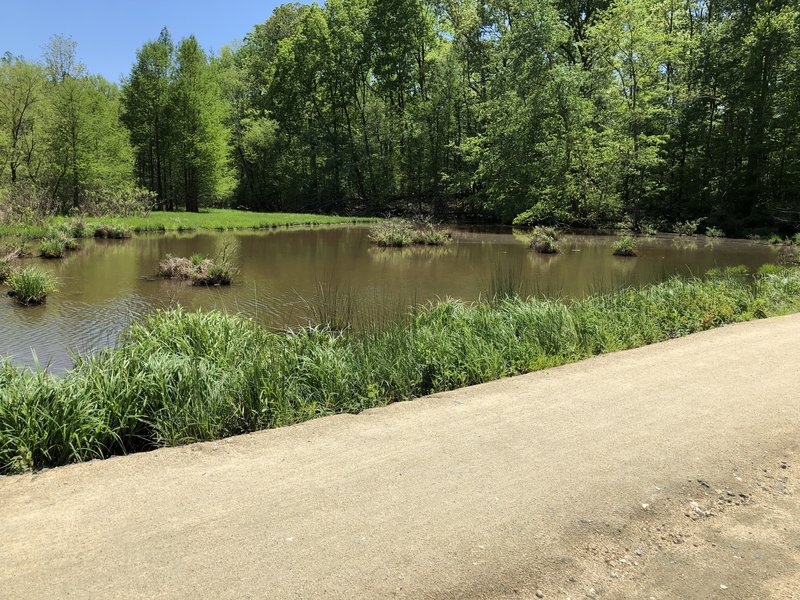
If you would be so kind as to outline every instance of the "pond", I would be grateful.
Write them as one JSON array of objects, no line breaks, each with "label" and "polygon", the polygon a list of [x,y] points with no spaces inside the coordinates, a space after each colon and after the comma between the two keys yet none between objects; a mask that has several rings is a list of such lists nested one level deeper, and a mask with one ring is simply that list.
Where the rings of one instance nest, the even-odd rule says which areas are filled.
[{"label": "pond", "polygon": [[[522,293],[574,298],[626,286],[656,282],[671,274],[701,274],[713,267],[745,265],[752,269],[777,260],[774,248],[746,241],[655,237],[638,239],[638,258],[612,257],[613,236],[570,235],[563,238],[561,255],[540,255],[528,250],[521,239],[513,234],[457,229],[452,243],[445,247],[417,247],[405,249],[381,249],[370,246],[365,226],[338,227],[258,232],[214,232],[144,236],[122,241],[87,240],[80,250],[59,261],[28,259],[53,271],[61,287],[43,306],[23,308],[0,296],[0,354],[21,365],[45,364],[55,373],[72,367],[71,353],[85,353],[110,344],[131,321],[162,307],[184,306],[187,310],[218,309],[243,314],[270,328],[279,329],[309,324],[335,304],[340,312],[357,320],[391,319],[416,304],[447,297],[475,300],[485,297],[503,281],[511,281]],[[176,256],[217,255],[223,248],[234,249],[239,272],[231,288],[196,288],[179,281],[160,280],[154,277],[159,260],[169,253]]]}]

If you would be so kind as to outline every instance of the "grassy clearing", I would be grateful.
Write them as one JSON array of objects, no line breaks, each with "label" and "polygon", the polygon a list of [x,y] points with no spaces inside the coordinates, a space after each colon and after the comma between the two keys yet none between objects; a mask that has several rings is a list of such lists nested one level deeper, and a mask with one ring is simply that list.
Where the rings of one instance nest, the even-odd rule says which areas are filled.
[{"label": "grassy clearing", "polygon": [[379,247],[392,247],[397,248],[415,245],[438,246],[444,245],[450,241],[452,234],[449,230],[437,227],[429,223],[419,223],[404,219],[391,219],[376,224],[371,228],[369,236],[371,241]]},{"label": "grassy clearing", "polygon": [[[174,212],[152,212],[145,216],[118,217],[114,216],[87,217],[78,221],[60,216],[39,224],[0,225],[0,237],[14,236],[24,239],[43,239],[51,228],[66,223],[81,223],[86,231],[93,232],[104,226],[114,229],[128,230],[135,233],[178,231],[256,229],[261,229],[291,226],[373,222],[377,219],[293,213],[260,213],[227,209],[209,209],[200,213]],[[77,235],[73,237],[86,237],[83,235]]]},{"label": "grassy clearing", "polygon": [[59,379],[42,372],[0,365],[0,472],[11,473],[255,431],[337,413],[354,413],[373,407],[575,361],[598,354],[632,348],[735,322],[800,311],[800,270],[773,267],[753,276],[738,268],[687,280],[674,278],[660,284],[567,303],[551,300],[509,297],[489,303],[468,304],[450,300],[414,310],[400,323],[342,331],[322,326],[281,334],[268,332],[248,320],[217,312],[200,313],[160,312],[131,327],[114,348],[78,361],[74,369]]},{"label": "grassy clearing", "polygon": [[8,276],[6,282],[10,289],[8,293],[16,302],[25,306],[42,304],[46,301],[47,295],[56,289],[55,281],[50,273],[44,270],[34,267],[12,270]]}]

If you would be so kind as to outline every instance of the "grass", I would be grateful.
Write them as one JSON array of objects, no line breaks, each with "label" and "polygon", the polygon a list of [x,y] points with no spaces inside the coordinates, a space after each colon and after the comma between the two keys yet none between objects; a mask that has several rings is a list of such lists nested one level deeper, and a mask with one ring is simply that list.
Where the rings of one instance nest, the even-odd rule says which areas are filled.
[{"label": "grass", "polygon": [[709,226],[706,230],[705,235],[710,238],[725,238],[726,236],[725,232],[721,229],[713,226]]},{"label": "grass", "polygon": [[800,311],[800,269],[776,267],[753,276],[740,269],[713,272],[701,278],[673,278],[662,283],[569,302],[513,297],[475,304],[449,300],[413,309],[402,321],[390,325],[352,329],[308,328],[286,333],[270,333],[246,319],[218,312],[187,313],[176,310],[156,313],[122,334],[115,347],[77,361],[73,370],[58,378],[46,372],[0,365],[0,472],[12,473],[239,434],[338,413],[356,413],[364,409],[571,362],[602,353],[632,348],[732,323]]},{"label": "grass", "polygon": [[0,284],[4,283],[12,273],[12,260],[9,256],[4,258],[0,259]]},{"label": "grass", "polygon": [[42,241],[39,248],[39,255],[44,258],[51,259],[58,259],[63,257],[65,253],[65,244],[61,239],[55,238],[47,238]]},{"label": "grass", "polygon": [[224,286],[231,285],[235,270],[230,260],[225,255],[215,260],[196,254],[189,258],[168,256],[159,263],[158,276],[163,278],[185,280],[190,280],[194,286]]},{"label": "grass", "polygon": [[117,224],[110,224],[104,223],[94,227],[94,237],[102,239],[128,239],[132,237],[133,231],[129,226]]},{"label": "grass", "polygon": [[16,236],[25,239],[44,239],[50,229],[67,224],[82,228],[81,235],[74,235],[70,237],[81,238],[94,234],[97,229],[104,226],[115,229],[128,230],[133,233],[194,231],[199,230],[218,230],[261,229],[293,226],[372,222],[377,219],[294,213],[261,213],[227,209],[210,209],[197,213],[156,211],[143,216],[120,217],[116,216],[86,217],[78,219],[62,217],[54,217],[37,224],[24,224],[0,225],[0,237]]},{"label": "grass", "polygon": [[445,244],[453,237],[449,230],[436,227],[429,223],[417,223],[404,219],[390,219],[376,224],[371,227],[369,236],[371,241],[379,247],[405,247],[415,245],[440,246]]},{"label": "grass", "polygon": [[638,252],[635,241],[632,236],[626,235],[617,240],[612,246],[614,256],[629,257],[633,257],[637,256]]},{"label": "grass", "polygon": [[552,227],[536,226],[531,232],[530,236],[529,247],[539,253],[546,254],[556,254],[561,251],[558,244],[559,234],[558,230]]},{"label": "grass", "polygon": [[25,306],[42,304],[46,301],[47,295],[56,289],[55,282],[52,276],[49,272],[35,267],[29,267],[24,269],[12,270],[6,281],[10,289],[8,293],[14,300],[20,304]]}]

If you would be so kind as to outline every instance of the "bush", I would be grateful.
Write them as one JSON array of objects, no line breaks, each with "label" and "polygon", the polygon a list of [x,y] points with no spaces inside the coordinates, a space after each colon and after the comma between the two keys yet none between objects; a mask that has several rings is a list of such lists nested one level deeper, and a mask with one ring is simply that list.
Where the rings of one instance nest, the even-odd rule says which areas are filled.
[{"label": "bush", "polygon": [[681,236],[691,236],[695,235],[698,229],[700,224],[704,219],[700,218],[702,219],[690,220],[675,223],[674,228],[674,232]]},{"label": "bush", "polygon": [[711,226],[706,229],[705,235],[710,238],[725,238],[726,236],[725,232],[721,229],[716,227]]},{"label": "bush", "polygon": [[630,236],[624,236],[613,244],[612,248],[614,256],[631,257],[635,257],[638,253],[634,239]]},{"label": "bush", "polygon": [[8,293],[14,300],[23,305],[35,305],[44,303],[48,294],[56,290],[55,282],[50,273],[41,269],[34,267],[30,267],[24,269],[12,271],[7,280],[10,290]]},{"label": "bush", "polygon": [[529,247],[539,253],[546,254],[556,254],[561,251],[558,244],[559,234],[558,230],[552,227],[537,226],[532,231],[530,237]]}]

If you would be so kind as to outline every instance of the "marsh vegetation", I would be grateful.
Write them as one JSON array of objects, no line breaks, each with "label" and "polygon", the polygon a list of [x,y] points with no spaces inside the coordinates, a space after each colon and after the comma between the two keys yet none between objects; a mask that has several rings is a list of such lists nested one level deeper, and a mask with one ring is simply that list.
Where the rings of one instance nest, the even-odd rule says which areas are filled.
[{"label": "marsh vegetation", "polygon": [[270,333],[248,319],[215,311],[190,313],[174,309],[154,314],[128,328],[114,347],[78,361],[73,370],[58,378],[42,370],[19,369],[7,364],[0,369],[0,471],[10,473],[209,439],[285,425],[329,414],[358,412],[364,409],[561,364],[598,354],[649,344],[730,323],[800,310],[800,270],[775,267],[752,276],[743,269],[715,271],[702,278],[673,278],[659,284],[565,302],[509,296],[489,302],[467,303],[450,299],[413,308],[399,323],[371,328],[303,328],[284,333]]},{"label": "marsh vegetation", "polygon": [[414,221],[406,219],[387,219],[372,226],[370,230],[370,240],[379,247],[387,247],[400,248],[414,245],[433,246],[440,246],[449,242],[452,236],[451,231],[445,228],[436,226],[430,223],[422,221]]}]

